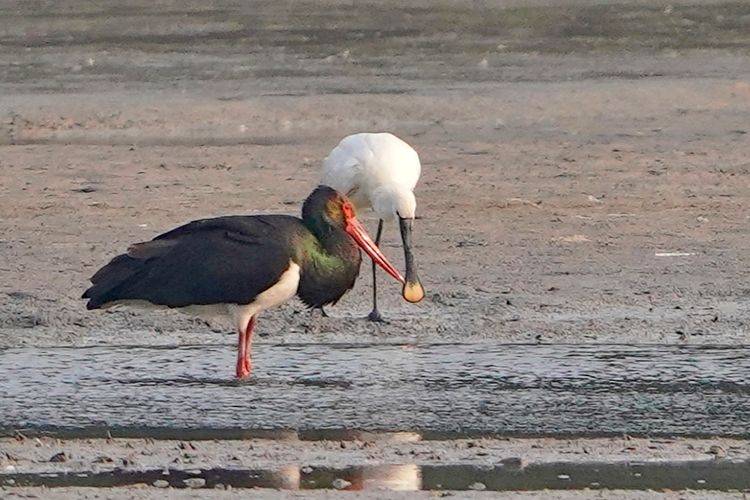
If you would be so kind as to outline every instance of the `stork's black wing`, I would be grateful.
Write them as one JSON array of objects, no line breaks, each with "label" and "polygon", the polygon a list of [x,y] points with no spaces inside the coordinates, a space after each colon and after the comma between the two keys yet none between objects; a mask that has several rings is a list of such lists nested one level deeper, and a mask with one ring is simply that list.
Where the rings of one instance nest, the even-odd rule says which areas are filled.
[{"label": "stork's black wing", "polygon": [[299,219],[288,216],[233,216],[195,221],[158,236],[151,241],[132,245],[126,254],[117,256],[91,278],[92,286],[84,293],[83,298],[88,298],[87,309],[94,309],[111,302],[123,300],[145,300],[154,304],[172,307],[225,303],[246,304],[278,281],[294,255],[294,242],[309,233]]}]

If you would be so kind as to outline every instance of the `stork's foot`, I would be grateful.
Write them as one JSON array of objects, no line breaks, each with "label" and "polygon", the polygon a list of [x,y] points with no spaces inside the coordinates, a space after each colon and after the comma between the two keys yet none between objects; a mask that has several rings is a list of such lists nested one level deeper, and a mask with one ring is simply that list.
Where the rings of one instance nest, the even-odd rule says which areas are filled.
[{"label": "stork's foot", "polygon": [[238,360],[236,368],[236,377],[241,380],[246,379],[249,377],[252,371],[252,366],[249,359],[242,359]]},{"label": "stork's foot", "polygon": [[385,320],[377,309],[373,309],[369,314],[367,317],[368,320],[372,322],[381,323],[387,324],[389,322]]}]

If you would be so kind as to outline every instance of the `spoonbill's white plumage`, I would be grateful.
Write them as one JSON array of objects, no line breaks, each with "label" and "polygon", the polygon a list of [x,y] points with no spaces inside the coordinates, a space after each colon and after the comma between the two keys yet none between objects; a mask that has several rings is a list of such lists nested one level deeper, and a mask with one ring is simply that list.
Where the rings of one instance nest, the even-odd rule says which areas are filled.
[{"label": "spoonbill's white plumage", "polygon": [[[329,154],[323,162],[322,183],[346,194],[358,209],[371,208],[379,219],[376,243],[381,239],[384,220],[398,219],[406,262],[406,281],[402,293],[405,299],[411,302],[419,302],[424,296],[424,291],[418,277],[412,251],[411,233],[416,211],[416,201],[413,191],[420,177],[421,165],[417,152],[404,141],[390,133],[359,133],[345,137]],[[373,309],[368,318],[374,321],[382,320],[377,307],[377,290],[374,266],[373,268]]]}]

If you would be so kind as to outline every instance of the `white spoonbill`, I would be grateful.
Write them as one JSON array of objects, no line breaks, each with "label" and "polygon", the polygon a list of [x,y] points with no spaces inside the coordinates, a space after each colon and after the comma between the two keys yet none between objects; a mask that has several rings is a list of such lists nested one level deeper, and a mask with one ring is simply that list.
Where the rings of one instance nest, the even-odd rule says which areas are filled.
[{"label": "white spoonbill", "polygon": [[[402,291],[403,298],[415,304],[423,299],[424,291],[417,274],[412,249],[412,229],[416,208],[416,201],[413,191],[420,177],[421,167],[418,153],[403,140],[389,133],[359,133],[345,137],[329,154],[323,162],[322,184],[327,185],[348,196],[358,209],[370,207],[379,218],[376,245],[381,240],[384,220],[398,219],[405,257],[406,279]],[[377,306],[376,270],[373,264],[373,308],[368,318],[373,321],[383,321]]]}]

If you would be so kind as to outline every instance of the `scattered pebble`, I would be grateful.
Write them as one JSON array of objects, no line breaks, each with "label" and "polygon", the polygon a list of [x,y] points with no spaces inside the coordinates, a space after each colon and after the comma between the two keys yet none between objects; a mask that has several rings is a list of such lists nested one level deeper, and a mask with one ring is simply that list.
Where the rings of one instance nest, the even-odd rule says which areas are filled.
[{"label": "scattered pebble", "polygon": [[478,491],[482,491],[486,490],[486,485],[480,482],[476,482],[471,484],[468,488],[471,490]]},{"label": "scattered pebble", "polygon": [[655,253],[655,257],[683,257],[695,255],[695,253],[687,252],[682,252],[676,251],[678,252],[657,252]]},{"label": "scattered pebble", "polygon": [[202,488],[206,485],[206,480],[202,478],[191,478],[183,480],[183,483],[189,488]]},{"label": "scattered pebble", "polygon": [[722,446],[718,445],[713,445],[708,448],[708,453],[714,455],[716,459],[724,458],[727,456],[727,452]]},{"label": "scattered pebble", "polygon": [[461,248],[468,247],[487,246],[487,243],[482,241],[466,240],[462,240],[458,242],[457,241],[456,247]]},{"label": "scattered pebble", "polygon": [[61,452],[52,456],[49,460],[49,462],[59,463],[66,462],[68,461],[69,457],[65,452]]},{"label": "scattered pebble", "polygon": [[157,488],[165,488],[169,487],[169,485],[168,481],[162,479],[158,479],[153,482],[152,485],[153,486]]},{"label": "scattered pebble", "polygon": [[341,490],[349,487],[352,483],[343,479],[339,478],[337,478],[333,480],[332,484],[333,488],[338,489],[336,490]]}]

